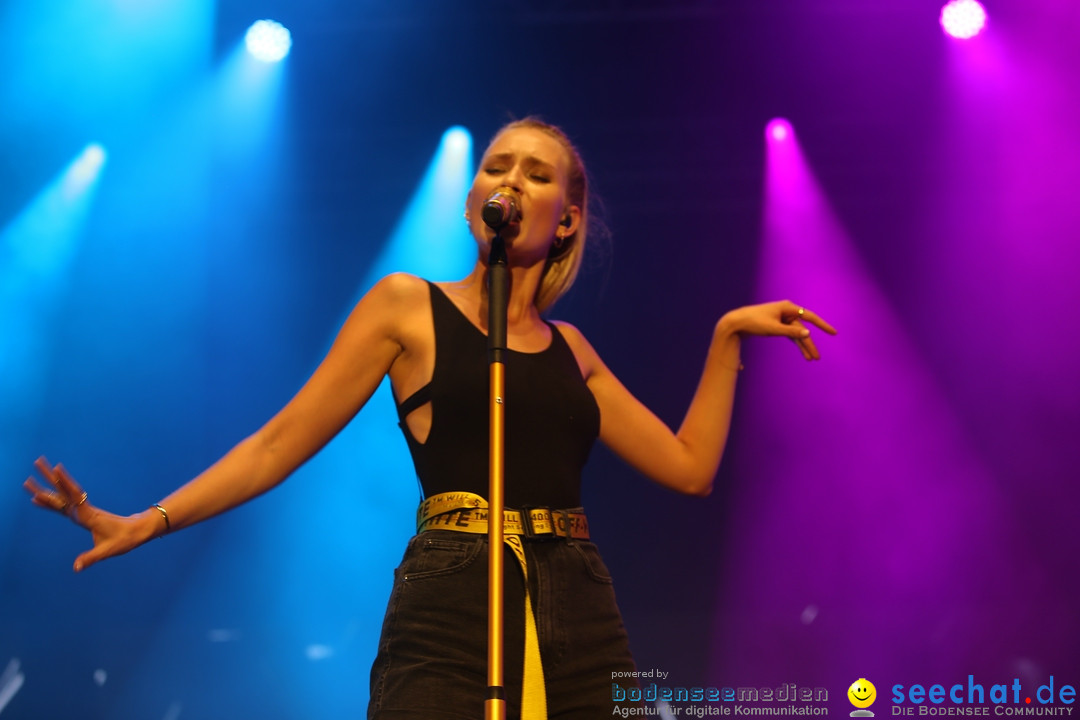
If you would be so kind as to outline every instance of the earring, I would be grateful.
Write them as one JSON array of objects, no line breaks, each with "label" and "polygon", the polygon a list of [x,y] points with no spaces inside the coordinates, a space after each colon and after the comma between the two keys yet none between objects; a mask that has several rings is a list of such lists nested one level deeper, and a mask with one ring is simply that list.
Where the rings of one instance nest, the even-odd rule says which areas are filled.
[{"label": "earring", "polygon": [[564,235],[562,231],[559,231],[556,236],[549,251],[549,259],[555,260],[561,258],[568,250],[571,245],[567,242],[568,238]]}]

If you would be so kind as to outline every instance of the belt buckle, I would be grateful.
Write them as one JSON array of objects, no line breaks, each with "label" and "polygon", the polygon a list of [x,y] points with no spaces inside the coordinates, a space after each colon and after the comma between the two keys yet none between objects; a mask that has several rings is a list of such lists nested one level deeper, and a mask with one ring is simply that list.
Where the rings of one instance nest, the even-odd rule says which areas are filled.
[{"label": "belt buckle", "polygon": [[527,539],[537,539],[539,536],[534,529],[531,516],[531,511],[535,509],[540,509],[530,506],[522,506],[519,511],[521,515],[521,522],[523,530],[522,536]]},{"label": "belt buckle", "polygon": [[[522,519],[522,523],[524,530],[523,537],[535,540],[550,540],[559,538],[558,530],[555,521],[555,516],[558,511],[545,506],[527,506],[520,509]],[[548,521],[551,527],[550,532],[536,532],[531,515],[532,511],[542,511],[547,513],[548,517]]]}]

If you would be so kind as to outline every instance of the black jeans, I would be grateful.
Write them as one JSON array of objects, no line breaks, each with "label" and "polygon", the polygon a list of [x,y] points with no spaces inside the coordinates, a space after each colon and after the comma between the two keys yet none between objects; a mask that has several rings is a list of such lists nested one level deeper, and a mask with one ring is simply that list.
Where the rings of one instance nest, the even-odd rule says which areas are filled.
[{"label": "black jeans", "polygon": [[[482,719],[487,691],[487,536],[435,530],[413,537],[397,570],[376,659],[372,669],[369,720]],[[623,623],[615,601],[611,578],[593,542],[558,539],[525,542],[531,593],[546,681],[548,716],[554,720],[591,720],[612,715],[612,673],[634,670]],[[524,634],[524,585],[519,563],[511,551],[505,547],[505,683],[507,719],[519,718]]]}]

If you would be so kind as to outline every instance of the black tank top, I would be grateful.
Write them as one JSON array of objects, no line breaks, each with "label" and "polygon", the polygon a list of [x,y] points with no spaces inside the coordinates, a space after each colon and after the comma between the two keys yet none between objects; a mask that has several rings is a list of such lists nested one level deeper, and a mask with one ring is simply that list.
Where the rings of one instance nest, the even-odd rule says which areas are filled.
[{"label": "black tank top", "polygon": [[[508,352],[506,356],[506,404],[505,505],[510,508],[533,507],[569,508],[580,507],[581,472],[599,432],[599,409],[581,374],[573,353],[556,327],[550,324],[552,341],[546,349],[538,353]],[[429,283],[436,352],[432,381],[398,405],[398,415],[425,497],[452,491],[471,492],[488,497],[488,412],[489,394],[487,338],[436,285]],[[417,442],[404,420],[407,414],[430,400],[433,420],[426,443]]]}]

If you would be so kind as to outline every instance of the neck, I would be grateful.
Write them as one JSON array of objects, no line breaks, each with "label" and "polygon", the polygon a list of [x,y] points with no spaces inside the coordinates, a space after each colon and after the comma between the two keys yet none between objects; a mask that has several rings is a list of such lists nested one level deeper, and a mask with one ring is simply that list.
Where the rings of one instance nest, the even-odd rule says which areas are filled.
[{"label": "neck", "polygon": [[[543,273],[543,266],[521,266],[510,264],[509,269],[509,298],[507,312],[507,321],[510,326],[531,322],[539,321],[539,312],[535,305],[535,298]],[[457,284],[460,289],[476,299],[480,312],[479,319],[486,328],[488,305],[487,263],[480,259],[467,277]]]}]

